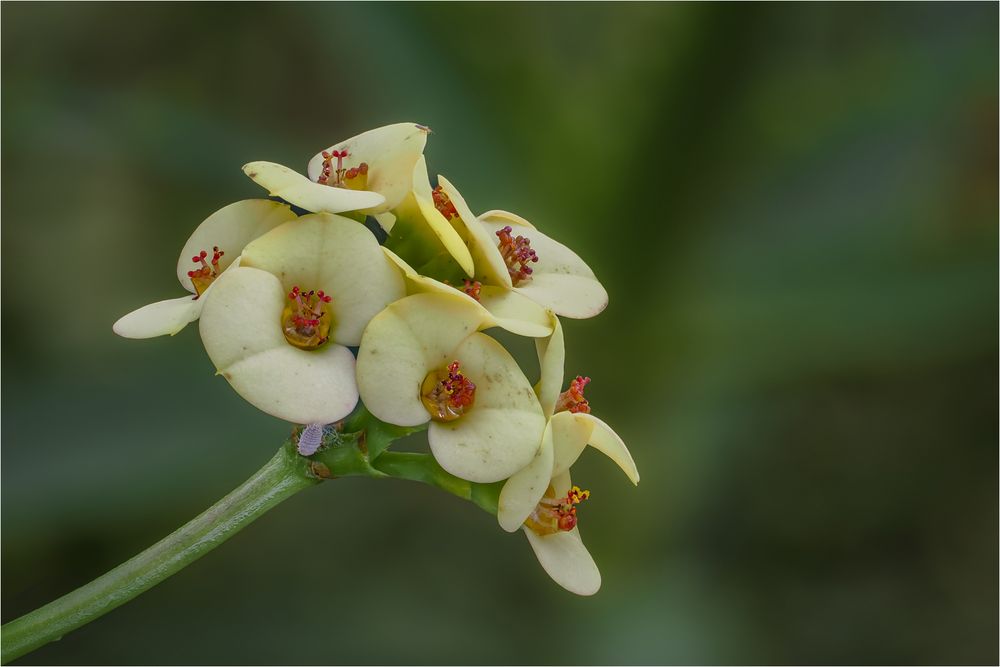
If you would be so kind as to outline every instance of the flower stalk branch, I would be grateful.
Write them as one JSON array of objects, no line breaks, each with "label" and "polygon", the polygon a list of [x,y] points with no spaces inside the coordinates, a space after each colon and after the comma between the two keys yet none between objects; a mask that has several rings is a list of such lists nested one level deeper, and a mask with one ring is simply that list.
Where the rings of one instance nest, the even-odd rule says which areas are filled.
[{"label": "flower stalk branch", "polygon": [[334,433],[332,442],[311,457],[299,456],[292,441],[286,442],[272,459],[246,481],[199,516],[139,554],[93,581],[42,607],[2,626],[2,663],[6,664],[49,643],[119,607],[182,569],[227,540],[281,502],[327,478],[354,476],[404,479],[423,482],[470,501],[495,515],[499,486],[474,484],[448,474],[427,454],[384,452],[393,440],[422,429],[397,427],[378,421],[360,406]]},{"label": "flower stalk branch", "polygon": [[470,482],[447,473],[429,454],[402,452],[387,452],[378,458],[374,465],[376,469],[389,477],[424,483],[473,503],[490,514],[496,514],[499,494],[504,483],[500,482],[487,484]]},{"label": "flower stalk branch", "polygon": [[2,660],[4,664],[36,649],[100,617],[142,593],[182,569],[234,535],[271,508],[300,491],[317,484],[319,480],[309,474],[306,461],[296,455],[291,447],[283,446],[273,458],[245,482],[196,518],[139,554],[100,577],[64,596],[2,627]]}]

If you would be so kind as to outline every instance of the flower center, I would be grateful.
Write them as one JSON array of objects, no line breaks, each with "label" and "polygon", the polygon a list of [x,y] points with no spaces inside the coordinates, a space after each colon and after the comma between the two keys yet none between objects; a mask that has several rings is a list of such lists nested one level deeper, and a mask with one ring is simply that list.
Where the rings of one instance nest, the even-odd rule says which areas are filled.
[{"label": "flower center", "polygon": [[283,310],[281,322],[283,332],[287,341],[292,345],[301,349],[310,350],[318,348],[328,340],[332,317],[330,306],[332,298],[321,290],[305,292],[295,285],[288,295],[289,302]]},{"label": "flower center", "polygon": [[591,496],[589,490],[581,490],[578,486],[573,486],[564,497],[556,499],[552,487],[550,486],[536,508],[525,522],[526,526],[541,536],[553,534],[560,531],[571,531],[577,524],[577,511],[576,506]]},{"label": "flower center", "polygon": [[197,269],[188,271],[187,275],[191,280],[196,292],[196,299],[204,293],[221,272],[219,266],[219,261],[224,254],[216,245],[213,249],[213,255],[210,263],[207,259],[208,254],[206,250],[201,250],[199,254],[192,257],[192,262],[202,265]]},{"label": "flower center", "polygon": [[584,396],[584,391],[585,387],[592,379],[588,377],[577,376],[570,384],[568,389],[560,394],[557,400],[554,412],[569,411],[572,413],[590,413],[589,401]]},{"label": "flower center", "polygon": [[[323,169],[317,180],[319,184],[327,185],[333,187],[340,187],[353,190],[363,190],[367,189],[368,166],[364,161],[356,167],[346,169],[343,164],[344,158],[348,157],[348,152],[344,150],[322,151],[323,161]],[[333,163],[334,158],[337,162],[334,170]]]},{"label": "flower center", "polygon": [[445,422],[456,420],[473,407],[476,389],[476,385],[467,378],[461,370],[459,361],[454,361],[446,367],[432,371],[426,376],[421,386],[421,400],[434,421]]},{"label": "flower center", "polygon": [[461,291],[468,295],[477,301],[480,301],[480,292],[483,285],[478,281],[474,281],[467,279],[463,279],[464,284]]},{"label": "flower center", "polygon": [[444,283],[455,288],[476,300],[477,302],[480,301],[480,294],[482,286],[480,282],[463,278],[463,287],[455,287],[449,280],[445,279]]},{"label": "flower center", "polygon": [[498,248],[503,258],[514,286],[522,284],[531,278],[532,270],[527,264],[539,261],[536,252],[531,248],[529,239],[523,236],[512,237],[512,227],[506,226],[495,233],[499,239]]},{"label": "flower center", "polygon": [[432,191],[432,197],[435,208],[449,221],[459,217],[457,210],[447,194],[443,190],[441,186],[437,186]]}]

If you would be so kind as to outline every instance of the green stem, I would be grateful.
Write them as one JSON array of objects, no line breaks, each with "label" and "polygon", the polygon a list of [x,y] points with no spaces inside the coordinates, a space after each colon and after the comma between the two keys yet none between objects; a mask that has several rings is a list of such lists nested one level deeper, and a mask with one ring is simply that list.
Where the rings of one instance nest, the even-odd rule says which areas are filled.
[{"label": "green stem", "polygon": [[273,458],[245,482],[206,511],[179,529],[131,559],[100,577],[68,594],[28,614],[2,626],[2,660],[4,664],[59,638],[120,606],[177,572],[234,535],[268,510],[300,491],[321,481],[308,473],[308,461],[298,456],[290,446],[283,446]]},{"label": "green stem", "polygon": [[443,470],[433,457],[427,454],[402,452],[385,452],[372,464],[375,469],[390,477],[415,481],[431,485],[458,497],[472,502],[488,513],[496,515],[497,511],[498,499],[503,483],[484,484],[471,482],[457,477]]},{"label": "green stem", "polygon": [[378,478],[390,477],[426,483],[472,503],[495,515],[501,484],[479,484],[460,479],[444,471],[429,454],[385,452],[392,441],[423,428],[396,427],[379,421],[360,406],[336,431],[327,435],[322,449],[309,458],[298,455],[293,440],[283,445],[276,455],[249,479],[206,511],[156,544],[102,576],[59,599],[2,626],[2,664],[16,659],[98,618],[132,599],[185,567],[241,530],[261,515],[287,498],[328,478],[355,476]]}]

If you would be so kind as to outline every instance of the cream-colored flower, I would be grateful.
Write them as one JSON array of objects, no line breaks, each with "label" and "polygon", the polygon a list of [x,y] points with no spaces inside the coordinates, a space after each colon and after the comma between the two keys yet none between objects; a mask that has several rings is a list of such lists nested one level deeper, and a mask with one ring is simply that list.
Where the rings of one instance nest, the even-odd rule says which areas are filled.
[{"label": "cream-colored flower", "polygon": [[358,354],[357,373],[360,395],[368,410],[379,419],[400,426],[414,426],[430,422],[428,438],[433,456],[447,472],[467,480],[486,483],[505,479],[529,463],[538,449],[545,422],[539,401],[514,359],[496,340],[478,331],[495,325],[487,311],[461,296],[437,293],[414,294],[392,304],[372,319],[365,331]]},{"label": "cream-colored flower", "polygon": [[412,176],[412,189],[393,210],[375,216],[379,223],[389,233],[384,245],[418,269],[421,274],[455,278],[470,277],[474,274],[473,259],[459,231],[435,206],[434,191],[430,184],[425,158],[421,156],[415,164]]},{"label": "cream-colored flower", "polygon": [[589,497],[589,491],[583,491],[572,485],[570,474],[567,472],[553,478],[538,505],[538,509],[529,519],[523,530],[542,567],[556,583],[572,593],[586,596],[595,594],[601,586],[600,571],[583,542],[576,524],[576,504]]},{"label": "cream-colored flower", "polygon": [[604,453],[620,467],[635,485],[639,477],[634,461],[620,437],[605,423],[589,414],[589,404],[583,396],[583,388],[590,379],[578,377],[572,381],[568,390],[561,393],[565,348],[559,319],[553,317],[554,331],[550,340],[537,342],[542,375],[536,388],[543,410],[548,419],[541,443],[533,460],[509,479],[501,490],[498,506],[498,521],[505,530],[512,532],[522,527],[544,570],[561,586],[579,595],[592,595],[600,587],[600,573],[581,540],[577,526],[576,504],[590,496],[588,492],[580,490],[570,484],[569,469],[588,445]]},{"label": "cream-colored flower", "polygon": [[178,333],[189,323],[197,319],[212,290],[215,279],[229,268],[238,266],[240,253],[248,243],[277,227],[297,217],[288,206],[268,200],[256,199],[236,202],[218,210],[201,223],[184,245],[177,264],[177,276],[181,286],[193,295],[151,303],[122,317],[112,327],[119,336],[138,339]]},{"label": "cream-colored flower", "polygon": [[355,359],[347,346],[358,346],[367,323],[383,308],[404,294],[403,278],[383,254],[368,229],[347,218],[324,213],[304,216],[278,227],[246,246],[239,267],[227,271],[217,282],[202,312],[200,331],[204,346],[216,367],[242,397],[265,412],[288,421],[306,424],[335,422],[349,413],[357,403],[358,393],[355,378]]},{"label": "cream-colored flower", "polygon": [[547,337],[552,331],[546,310],[526,297],[503,287],[483,284],[469,279],[475,272],[472,256],[455,223],[445,217],[434,202],[441,199],[440,190],[432,190],[423,156],[417,162],[413,176],[414,188],[396,209],[375,217],[390,234],[383,247],[387,256],[405,273],[408,294],[431,292],[459,295],[473,301],[488,311],[498,326],[517,334],[532,337]]},{"label": "cream-colored flower", "polygon": [[308,164],[308,177],[279,164],[261,161],[249,163],[243,167],[244,172],[272,195],[308,211],[335,213],[358,211],[363,214],[380,214],[396,207],[412,188],[412,176],[415,163],[421,157],[429,129],[415,123],[399,123],[374,129],[333,145],[313,157]]},{"label": "cream-colored flower", "polygon": [[484,286],[493,286],[520,294],[558,315],[578,319],[596,316],[608,305],[607,292],[584,261],[570,249],[539,231],[531,223],[512,213],[495,210],[476,217],[458,191],[445,177],[438,176],[439,188],[436,192],[435,204],[447,219],[459,222],[464,229],[464,236],[475,266],[474,279]]}]

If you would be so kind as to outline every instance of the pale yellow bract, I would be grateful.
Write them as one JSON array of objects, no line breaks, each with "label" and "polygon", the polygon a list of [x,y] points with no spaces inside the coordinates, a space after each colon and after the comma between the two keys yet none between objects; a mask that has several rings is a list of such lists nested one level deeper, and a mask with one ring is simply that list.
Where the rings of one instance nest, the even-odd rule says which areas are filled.
[{"label": "pale yellow bract", "polygon": [[421,385],[427,375],[457,360],[468,378],[476,385],[475,405],[456,421],[444,423],[433,421],[429,424],[428,437],[432,452],[443,469],[459,477],[476,482],[494,482],[507,478],[528,464],[538,449],[545,422],[541,407],[529,383],[512,357],[499,343],[478,331],[496,325],[487,311],[471,300],[458,295],[439,293],[423,293],[409,296],[391,305],[373,319],[364,334],[358,356],[358,384],[364,405],[378,418],[397,425],[414,426],[430,422],[431,416],[421,401]]},{"label": "pale yellow bract", "polygon": [[191,259],[201,251],[218,247],[225,252],[219,263],[220,273],[239,264],[240,253],[248,243],[277,227],[297,217],[287,206],[263,198],[236,202],[216,211],[197,227],[185,244],[178,259],[176,272],[180,285],[191,294],[183,297],[161,301],[145,306],[122,317],[112,327],[119,336],[138,339],[177,334],[189,323],[198,319],[213,290],[213,284],[199,297],[194,297],[195,289],[187,273],[197,266]]},{"label": "pale yellow bract", "polygon": [[438,293],[458,296],[485,310],[496,325],[506,330],[519,335],[536,338],[550,336],[552,329],[546,311],[534,302],[512,291],[490,285],[482,286],[477,300],[452,286],[426,276],[421,275],[401,258],[389,249],[383,247],[383,252],[402,270],[407,282],[407,290],[409,294],[424,293]]},{"label": "pale yellow bract", "polygon": [[[359,398],[355,378],[355,360],[347,346],[357,345],[368,322],[377,313],[404,294],[403,278],[382,253],[370,231],[350,219],[326,213],[305,216],[279,226],[245,247],[241,266],[225,273],[213,287],[213,294],[203,311],[199,329],[206,350],[218,370],[241,396],[263,411],[294,423],[333,423],[350,413]],[[300,350],[287,341],[281,327],[282,312],[288,302],[289,291],[297,285],[303,290],[322,290],[332,297],[330,340],[315,350]]]},{"label": "pale yellow bract", "polygon": [[415,164],[422,155],[429,129],[414,123],[397,123],[368,131],[331,146],[325,152],[344,151],[347,155],[342,162],[345,168],[358,167],[362,162],[368,166],[366,190],[357,190],[318,183],[323,167],[323,151],[316,154],[308,163],[308,177],[277,163],[262,161],[251,162],[243,167],[244,173],[274,196],[310,212],[339,213],[357,211],[364,215],[379,215],[397,206],[412,188],[412,176]]},{"label": "pale yellow bract", "polygon": [[580,595],[592,595],[600,587],[600,573],[581,540],[578,528],[540,536],[524,524],[551,485],[557,499],[563,497],[570,488],[569,471],[588,444],[605,454],[617,464],[634,484],[638,484],[639,476],[636,466],[623,441],[607,424],[587,413],[553,412],[561,391],[565,353],[562,329],[557,317],[552,315],[553,333],[550,339],[536,342],[540,366],[540,379],[535,389],[544,413],[548,419],[537,453],[529,464],[508,479],[500,493],[497,518],[502,528],[510,532],[522,528],[545,571],[564,588]]},{"label": "pale yellow bract", "polygon": [[412,177],[412,189],[392,212],[375,217],[390,234],[396,221],[403,220],[408,224],[409,233],[415,235],[417,243],[437,247],[424,249],[429,255],[444,254],[450,256],[466,275],[471,277],[474,272],[473,260],[469,251],[457,229],[438,211],[433,202],[433,192],[429,179],[425,158],[421,155],[414,167]]},{"label": "pale yellow bract", "polygon": [[[439,174],[439,183],[453,204],[466,231],[465,237],[475,266],[475,278],[485,286],[496,286],[519,294],[560,316],[576,319],[590,318],[602,312],[608,304],[608,294],[587,264],[572,250],[547,236],[530,223],[515,214],[495,210],[476,217],[454,185]],[[538,261],[531,264],[532,277],[521,285],[513,285],[507,267],[499,250],[496,232],[509,225],[515,235],[522,234],[530,239],[531,247],[537,253]]]}]

